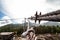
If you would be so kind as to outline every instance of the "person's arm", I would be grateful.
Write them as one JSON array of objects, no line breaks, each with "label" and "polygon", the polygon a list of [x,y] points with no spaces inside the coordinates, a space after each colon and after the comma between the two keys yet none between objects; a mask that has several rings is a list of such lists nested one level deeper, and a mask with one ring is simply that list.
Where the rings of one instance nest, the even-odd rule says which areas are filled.
[{"label": "person's arm", "polygon": [[26,39],[29,40],[29,36],[27,34]]},{"label": "person's arm", "polygon": [[37,37],[35,37],[35,40],[37,40]]}]

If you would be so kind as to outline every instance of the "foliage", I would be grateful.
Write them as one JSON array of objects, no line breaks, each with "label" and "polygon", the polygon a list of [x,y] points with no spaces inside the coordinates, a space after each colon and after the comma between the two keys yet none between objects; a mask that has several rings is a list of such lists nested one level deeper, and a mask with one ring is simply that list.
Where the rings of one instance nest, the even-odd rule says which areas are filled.
[{"label": "foliage", "polygon": [[[18,34],[16,35],[21,35],[24,31],[25,30],[26,32],[27,27],[25,27],[19,24],[14,24],[16,25],[11,24],[9,25],[5,25],[7,26],[0,27],[0,32],[16,32]],[[46,25],[42,26],[41,25],[36,27],[34,26],[35,33],[38,34],[51,33],[60,33],[60,26],[56,25],[58,26],[44,26]]]},{"label": "foliage", "polygon": [[60,33],[60,28],[57,24],[57,26],[41,26],[41,25],[38,27],[34,27],[34,29],[36,33],[36,34],[40,34],[49,33]]}]

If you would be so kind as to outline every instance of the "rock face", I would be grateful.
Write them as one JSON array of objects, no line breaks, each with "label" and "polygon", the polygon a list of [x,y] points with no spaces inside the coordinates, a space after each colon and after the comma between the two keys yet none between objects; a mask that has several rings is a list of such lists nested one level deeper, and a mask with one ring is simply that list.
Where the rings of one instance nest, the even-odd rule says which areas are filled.
[{"label": "rock face", "polygon": [[60,35],[59,37],[60,34],[55,35],[57,34],[42,34],[37,36],[37,40],[60,40]]},{"label": "rock face", "polygon": [[0,35],[0,40],[13,40],[14,34],[16,33],[12,32],[1,32]]}]

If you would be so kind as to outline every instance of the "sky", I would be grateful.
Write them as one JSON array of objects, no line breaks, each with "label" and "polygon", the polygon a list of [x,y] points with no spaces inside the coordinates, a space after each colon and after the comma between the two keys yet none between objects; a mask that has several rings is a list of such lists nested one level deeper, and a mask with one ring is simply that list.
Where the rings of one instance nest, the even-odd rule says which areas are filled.
[{"label": "sky", "polygon": [[60,5],[60,0],[48,0],[46,1],[54,5]]},{"label": "sky", "polygon": [[[0,0],[0,19],[3,19],[5,16],[5,19],[7,15],[8,18],[6,19],[10,18],[8,19],[20,18],[19,20],[14,20],[14,22],[16,22],[20,23],[23,19],[23,18],[27,18],[33,16],[34,16],[34,15],[36,12],[37,11],[39,15],[39,12],[42,12],[42,15],[52,11],[55,11],[60,9],[60,0]],[[40,22],[43,23],[45,21]],[[21,21],[20,22],[20,20],[21,20]]]},{"label": "sky", "polygon": [[[44,13],[52,11],[59,9],[59,6],[53,5],[51,5],[54,3],[56,3],[56,0],[55,1],[53,0],[53,2],[52,3],[51,2],[52,1],[42,0],[2,0],[3,7],[5,14],[9,16],[12,18],[22,18],[29,17],[34,15],[37,10],[39,12],[37,13],[42,12],[42,14],[46,14]],[[50,4],[48,3],[51,3],[51,4]],[[10,16],[14,16],[12,17]]]},{"label": "sky", "polygon": [[1,12],[0,13],[0,19],[5,16],[5,14]]}]

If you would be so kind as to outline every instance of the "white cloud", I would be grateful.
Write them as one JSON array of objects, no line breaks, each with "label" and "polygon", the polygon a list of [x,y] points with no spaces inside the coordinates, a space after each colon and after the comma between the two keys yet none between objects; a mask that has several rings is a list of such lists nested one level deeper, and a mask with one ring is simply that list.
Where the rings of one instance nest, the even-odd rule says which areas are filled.
[{"label": "white cloud", "polygon": [[[36,11],[40,12],[41,10],[42,14],[43,14],[50,11],[49,9],[52,9],[50,10],[54,9],[53,10],[57,9],[59,9],[54,6],[50,5],[47,3],[46,4],[46,0],[5,0],[1,2],[4,3],[4,10],[5,8],[6,12],[9,12],[5,14],[9,15],[11,18],[23,18],[28,17],[35,14]],[[47,12],[47,10],[48,10],[48,11]],[[11,16],[12,16],[13,17],[11,17]]]},{"label": "white cloud", "polygon": [[45,2],[45,0],[4,0],[3,2],[5,6],[4,5],[4,9],[9,13],[5,13],[11,17],[12,15],[12,18],[21,18],[28,17],[35,14],[36,11],[40,11],[38,12],[42,11],[42,14],[47,11],[45,10],[51,6],[47,6]]},{"label": "white cloud", "polygon": [[[43,14],[47,13],[48,12],[49,12],[60,9],[60,7],[58,6],[56,6],[46,3],[46,0],[1,0],[3,4],[4,8],[3,6],[4,10],[2,11],[6,13],[5,14],[9,16],[11,18],[22,18],[29,17],[34,15],[37,10],[39,14],[40,10],[42,13]],[[15,21],[20,22],[20,20],[17,20]]]},{"label": "white cloud", "polygon": [[0,21],[0,27],[8,24],[11,24],[12,22],[13,21],[7,19],[11,19],[7,16],[4,16],[1,20],[3,21]]},{"label": "white cloud", "polygon": [[60,0],[47,0],[47,2],[53,5],[60,6]]}]

